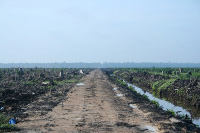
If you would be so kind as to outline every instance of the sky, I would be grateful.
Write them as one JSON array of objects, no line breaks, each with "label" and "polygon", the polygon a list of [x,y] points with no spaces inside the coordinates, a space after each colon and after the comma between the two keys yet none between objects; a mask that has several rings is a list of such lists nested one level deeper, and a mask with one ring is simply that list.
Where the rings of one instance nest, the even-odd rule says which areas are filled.
[{"label": "sky", "polygon": [[189,63],[200,63],[200,0],[0,0],[0,63],[36,63],[73,62],[166,62]]}]

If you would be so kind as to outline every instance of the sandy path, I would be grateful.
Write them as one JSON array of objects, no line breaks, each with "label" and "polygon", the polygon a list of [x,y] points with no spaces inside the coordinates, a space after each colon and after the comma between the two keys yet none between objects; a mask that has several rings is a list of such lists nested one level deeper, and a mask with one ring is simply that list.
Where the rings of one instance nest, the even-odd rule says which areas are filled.
[{"label": "sandy path", "polygon": [[137,108],[131,108],[128,103],[132,102],[127,98],[123,96],[117,96],[117,94],[122,94],[117,90],[112,89],[117,86],[112,84],[108,81],[106,76],[99,70],[95,70],[85,77],[82,80],[85,85],[78,86],[78,85],[71,89],[67,96],[67,100],[63,104],[63,108],[61,104],[60,104],[54,108],[51,112],[43,116],[39,116],[29,117],[23,122],[17,124],[18,127],[26,129],[22,132],[54,132],[58,133],[69,132],[123,132],[135,132],[133,133],[142,132],[153,132],[144,127],[147,126],[153,126],[158,132],[158,127],[154,124],[149,122],[148,117],[142,111]]}]

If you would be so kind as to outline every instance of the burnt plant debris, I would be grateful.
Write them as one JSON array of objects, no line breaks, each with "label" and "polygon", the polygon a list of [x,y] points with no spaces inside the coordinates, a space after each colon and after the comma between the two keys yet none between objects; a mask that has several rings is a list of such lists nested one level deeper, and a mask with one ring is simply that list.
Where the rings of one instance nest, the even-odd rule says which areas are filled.
[{"label": "burnt plant debris", "polygon": [[[63,100],[63,96],[68,92],[70,88],[80,81],[80,80],[84,75],[89,73],[93,69],[82,69],[80,74],[80,69],[63,69],[65,68],[60,69],[52,68],[54,69],[30,68],[2,68],[0,71],[0,112],[1,114],[0,121],[4,121],[0,123],[0,132],[2,131],[19,130],[13,126],[8,125],[8,120],[3,118],[15,118],[18,122],[23,120],[27,116],[32,114],[30,112],[34,113],[38,112],[42,115],[46,114],[49,110],[50,112],[54,106],[55,106]],[[33,105],[28,107],[29,104]]]}]

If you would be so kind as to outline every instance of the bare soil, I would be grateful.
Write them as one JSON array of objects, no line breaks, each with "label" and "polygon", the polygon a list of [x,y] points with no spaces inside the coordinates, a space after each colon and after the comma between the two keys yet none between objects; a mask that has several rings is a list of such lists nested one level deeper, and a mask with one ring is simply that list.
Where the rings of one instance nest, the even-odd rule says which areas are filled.
[{"label": "bare soil", "polygon": [[[138,104],[131,98],[126,96],[124,92],[119,89],[112,89],[115,88],[119,88],[115,84],[111,83],[108,79],[108,77],[99,70],[94,70],[89,75],[85,76],[82,80],[83,85],[77,85],[72,88],[67,94],[62,102],[49,111],[43,115],[40,113],[35,113],[35,111],[22,121],[17,124],[17,127],[22,128],[22,132],[53,132],[57,133],[72,132],[122,132],[120,133],[131,132],[135,133],[144,132],[176,132],[173,123],[166,117],[151,111],[140,108]],[[187,130],[183,128],[179,130],[183,133]],[[129,105],[130,103],[137,108],[133,108]],[[33,107],[33,104],[28,105]]]}]

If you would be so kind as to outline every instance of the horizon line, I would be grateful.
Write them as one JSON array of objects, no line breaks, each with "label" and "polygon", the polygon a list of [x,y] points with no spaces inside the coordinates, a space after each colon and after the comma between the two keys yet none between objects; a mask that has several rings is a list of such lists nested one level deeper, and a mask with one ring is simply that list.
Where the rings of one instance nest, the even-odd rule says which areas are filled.
[{"label": "horizon line", "polygon": [[85,63],[89,64],[96,63],[100,64],[113,63],[122,63],[120,64],[127,63],[133,63],[137,64],[142,63],[149,63],[164,64],[200,64],[200,61],[199,63],[189,62],[19,62],[15,63],[17,62],[10,63],[12,62],[6,63],[1,63],[0,61],[0,64],[68,64],[72,63],[70,64],[81,63]]}]

